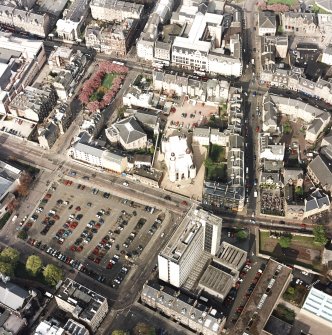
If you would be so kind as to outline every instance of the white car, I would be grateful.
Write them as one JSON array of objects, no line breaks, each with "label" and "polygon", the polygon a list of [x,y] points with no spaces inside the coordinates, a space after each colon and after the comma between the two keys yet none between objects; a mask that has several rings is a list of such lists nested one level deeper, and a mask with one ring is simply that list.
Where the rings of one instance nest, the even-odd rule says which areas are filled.
[{"label": "white car", "polygon": [[128,187],[129,186],[128,182],[123,182],[123,186]]}]

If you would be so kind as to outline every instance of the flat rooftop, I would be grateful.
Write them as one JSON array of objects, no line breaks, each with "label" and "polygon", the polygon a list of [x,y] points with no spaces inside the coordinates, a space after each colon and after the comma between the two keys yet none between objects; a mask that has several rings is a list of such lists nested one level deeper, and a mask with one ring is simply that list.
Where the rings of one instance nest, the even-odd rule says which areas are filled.
[{"label": "flat rooftop", "polygon": [[135,174],[142,177],[156,181],[156,182],[160,182],[161,179],[163,174],[162,171],[156,170],[149,170],[142,168],[135,168],[133,172]]},{"label": "flat rooftop", "polygon": [[199,286],[206,290],[209,293],[215,292],[216,294],[221,295],[224,297],[227,295],[233,283],[233,276],[227,273],[222,270],[215,267],[211,265],[208,266],[208,267],[201,278],[199,282]]},{"label": "flat rooftop", "polygon": [[270,316],[276,303],[289,280],[292,270],[284,265],[271,259],[270,259],[261,277],[253,291],[238,320],[232,330],[232,334],[237,335],[261,335],[264,327]]},{"label": "flat rooftop", "polygon": [[81,312],[79,316],[80,319],[91,320],[100,307],[102,303],[106,300],[106,298],[72,280],[69,278],[67,278],[62,285],[56,295],[59,298],[75,307],[78,311],[80,310]]},{"label": "flat rooftop", "polygon": [[230,244],[226,242],[222,242],[221,246],[216,256],[215,258],[214,256],[214,261],[232,269],[239,270],[244,264],[247,258],[247,252]]},{"label": "flat rooftop", "polygon": [[161,251],[160,255],[171,260],[178,263],[193,239],[200,229],[203,229],[202,225],[206,222],[213,224],[219,224],[221,220],[220,218],[202,209],[198,209],[196,206],[192,206],[183,220],[168,242],[165,248]]}]

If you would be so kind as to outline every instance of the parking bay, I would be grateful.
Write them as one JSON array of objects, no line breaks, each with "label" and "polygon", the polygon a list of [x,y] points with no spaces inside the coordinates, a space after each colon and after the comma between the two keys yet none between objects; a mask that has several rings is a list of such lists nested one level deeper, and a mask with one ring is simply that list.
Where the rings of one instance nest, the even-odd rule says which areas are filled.
[{"label": "parking bay", "polygon": [[[123,266],[129,268],[134,263],[151,239],[151,235],[161,232],[160,226],[162,219],[156,222],[156,218],[163,218],[165,214],[158,210],[152,211],[143,204],[135,203],[129,200],[106,194],[100,191],[94,190],[81,184],[74,183],[65,185],[63,179],[49,188],[47,201],[37,206],[43,208],[42,212],[36,213],[38,217],[29,231],[29,237],[60,252],[67,257],[77,260],[84,265],[84,269],[92,273],[96,279],[105,276],[105,283],[114,283],[114,279],[118,277]],[[104,221],[99,228],[95,229],[90,242],[86,243],[81,235],[91,220],[98,224],[100,218]],[[110,249],[106,251],[103,258],[92,253],[104,241],[107,235],[107,243],[112,240]],[[45,226],[42,222],[52,211],[56,212],[51,217],[57,216],[46,235],[39,234]],[[55,239],[56,234],[62,229],[71,233],[67,236]],[[80,252],[72,250],[77,239],[82,239]],[[111,269],[106,269],[114,255],[118,255],[120,259],[113,264]],[[72,229],[70,225],[72,221],[77,222],[77,226]],[[100,257],[99,265],[94,261]],[[83,216],[77,221],[77,215]],[[69,227],[62,227],[67,223]],[[101,218],[96,217],[97,213]]]}]

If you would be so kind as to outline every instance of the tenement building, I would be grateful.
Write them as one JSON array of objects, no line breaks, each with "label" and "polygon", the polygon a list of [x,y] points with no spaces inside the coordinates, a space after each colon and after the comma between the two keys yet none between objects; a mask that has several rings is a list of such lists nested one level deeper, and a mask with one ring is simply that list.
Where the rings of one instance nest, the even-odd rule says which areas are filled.
[{"label": "tenement building", "polygon": [[91,12],[93,18],[99,20],[111,22],[109,21],[113,21],[119,22],[128,18],[139,19],[142,17],[144,6],[140,4],[137,4],[133,2],[129,2],[116,0],[92,0],[90,4]]}]

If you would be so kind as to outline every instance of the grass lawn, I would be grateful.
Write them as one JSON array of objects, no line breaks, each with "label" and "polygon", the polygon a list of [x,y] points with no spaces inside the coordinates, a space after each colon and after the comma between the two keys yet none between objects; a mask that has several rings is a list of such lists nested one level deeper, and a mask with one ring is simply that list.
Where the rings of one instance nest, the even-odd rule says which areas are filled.
[{"label": "grass lawn", "polygon": [[213,144],[212,145],[210,149],[210,156],[213,162],[218,163],[224,162],[226,161],[225,156],[226,152],[225,147],[220,146]]},{"label": "grass lawn", "polygon": [[[323,247],[315,243],[314,242],[314,237],[312,236],[308,236],[292,235],[292,239],[291,242],[290,247],[294,247],[298,246],[317,250],[321,250],[324,248]],[[277,239],[273,239],[269,237],[269,232],[261,231],[260,232],[260,246],[263,247],[268,242],[273,241],[277,243],[278,241]],[[267,250],[265,251],[269,251],[271,250]]]},{"label": "grass lawn", "polygon": [[[297,285],[293,287],[292,284],[293,283],[290,283],[287,289],[284,293],[283,295],[283,299],[293,304],[294,305],[299,307],[302,306],[302,305],[307,294],[307,292],[306,288],[302,285]],[[289,315],[290,318],[293,316]],[[282,311],[285,312],[285,311],[286,310]],[[281,319],[283,319],[282,316]]]},{"label": "grass lawn", "polygon": [[273,312],[273,315],[284,321],[290,323],[288,324],[292,324],[294,323],[296,314],[295,314],[294,310],[288,308],[284,305],[282,304],[278,304],[276,308]]},{"label": "grass lawn", "polygon": [[207,179],[211,181],[224,182],[227,180],[227,165],[225,164],[212,164],[212,165],[207,167],[207,174],[206,172]]},{"label": "grass lawn", "polygon": [[298,4],[298,0],[268,0],[267,3],[269,5],[278,4],[282,4],[290,6]]},{"label": "grass lawn", "polygon": [[292,235],[292,239],[290,244],[288,248],[282,249],[279,243],[279,239],[274,238],[270,238],[269,233],[270,232],[260,231],[260,241],[259,247],[261,252],[265,254],[270,255],[282,262],[286,262],[292,264],[296,264],[307,267],[312,268],[319,272],[322,270],[319,258],[320,258],[322,253],[323,247],[314,243],[314,236],[306,236]]},{"label": "grass lawn", "polygon": [[305,236],[293,235],[292,240],[291,247],[292,245],[296,246],[300,246],[310,248],[310,249],[321,250],[323,249],[323,247],[315,243],[314,242],[314,237],[310,236]]},{"label": "grass lawn", "polygon": [[105,88],[109,89],[113,86],[112,85],[114,79],[117,75],[113,73],[107,73],[104,78],[102,82],[102,86],[107,87]]},{"label": "grass lawn", "polygon": [[116,78],[117,74],[113,73],[106,73],[104,77],[101,86],[92,94],[91,95],[89,99],[92,102],[97,100],[100,101],[102,100],[104,96],[107,92],[112,86],[113,80]]}]

